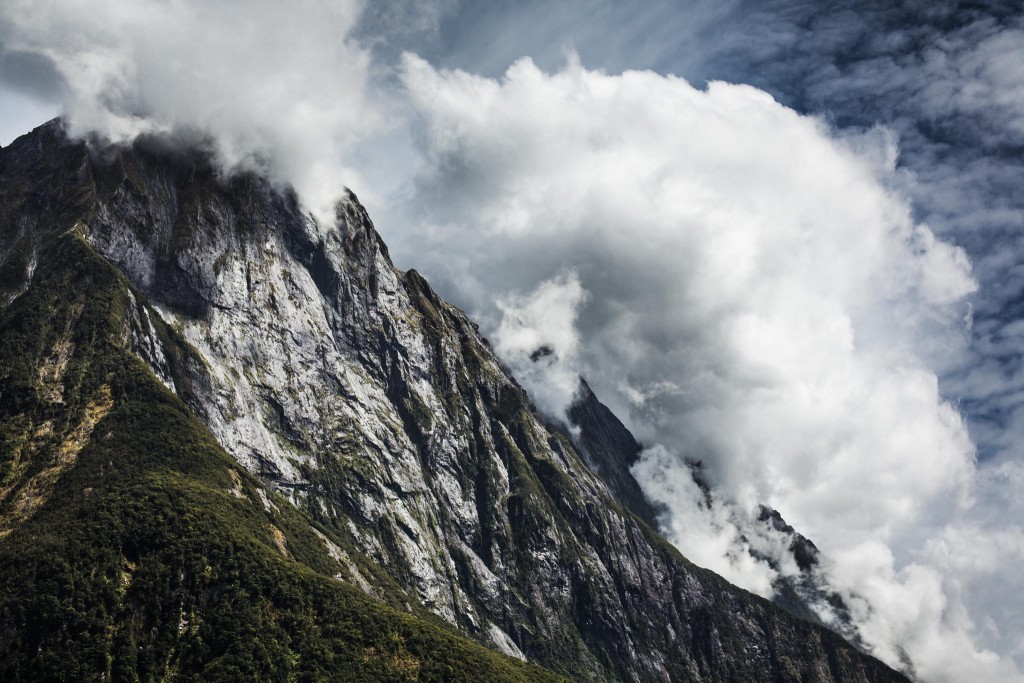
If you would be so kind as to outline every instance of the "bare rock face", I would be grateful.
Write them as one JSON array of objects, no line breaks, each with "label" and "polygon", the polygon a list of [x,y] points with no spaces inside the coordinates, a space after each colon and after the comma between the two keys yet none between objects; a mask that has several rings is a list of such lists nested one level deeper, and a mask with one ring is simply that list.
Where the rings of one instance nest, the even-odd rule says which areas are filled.
[{"label": "bare rock face", "polygon": [[[576,398],[568,410],[569,428],[561,428],[562,432],[573,441],[591,469],[599,476],[619,503],[653,528],[658,530],[658,508],[647,499],[630,469],[640,458],[643,448],[624,424],[598,398],[582,378]],[[861,648],[865,647],[851,618],[848,607],[842,597],[828,588],[827,581],[821,576],[819,552],[814,543],[787,524],[778,511],[762,505],[750,533],[770,533],[785,544],[795,563],[798,573],[790,575],[781,572],[778,560],[760,552],[752,545],[746,548],[754,559],[766,563],[778,572],[773,581],[773,602],[794,615],[829,628]],[[710,497],[711,491],[703,477],[701,463],[690,463],[690,473],[695,483]],[[827,621],[820,614],[826,611]]]},{"label": "bare rock face", "polygon": [[630,469],[639,459],[643,450],[642,446],[620,420],[599,400],[585,380],[581,378],[576,398],[568,411],[568,417],[577,435],[574,441],[587,463],[601,478],[618,501],[654,529],[658,528],[656,507],[647,499]]},{"label": "bare rock face", "polygon": [[[303,213],[292,194],[252,175],[223,179],[199,154],[170,151],[151,143],[97,153],[65,138],[58,123],[51,123],[0,151],[0,187],[6,202],[3,224],[23,226],[0,235],[0,306],[6,306],[32,278],[32,260],[52,234],[79,229],[95,250],[126,275],[144,299],[126,334],[133,349],[162,383],[180,396],[236,460],[320,523],[344,533],[411,595],[454,627],[504,652],[580,680],[677,681],[901,681],[905,679],[827,630],[804,621],[688,562],[649,526],[655,514],[641,497],[626,509],[567,437],[546,425],[465,314],[441,300],[415,271],[397,271],[363,207],[351,193],[338,202],[336,221],[328,226]],[[191,347],[187,355],[163,348],[148,310],[178,331]],[[579,419],[608,419],[593,407]]]}]

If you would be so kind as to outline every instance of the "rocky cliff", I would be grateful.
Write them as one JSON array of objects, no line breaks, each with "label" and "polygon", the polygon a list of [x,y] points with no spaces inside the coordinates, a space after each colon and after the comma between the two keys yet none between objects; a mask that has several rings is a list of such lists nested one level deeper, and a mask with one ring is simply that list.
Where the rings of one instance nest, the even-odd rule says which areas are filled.
[{"label": "rocky cliff", "polygon": [[574,441],[588,465],[602,480],[616,499],[655,530],[658,526],[656,509],[646,497],[630,469],[638,460],[644,448],[612,411],[599,400],[585,380],[581,379],[576,398],[568,410],[568,417],[571,427],[569,435]]},{"label": "rocky cliff", "polygon": [[[697,681],[895,681],[906,680],[822,627],[806,622],[688,562],[644,522],[654,519],[649,507],[620,504],[569,438],[544,422],[463,313],[441,300],[415,271],[397,271],[365,211],[352,194],[338,202],[336,221],[326,225],[303,213],[293,194],[253,174],[222,178],[201,153],[176,150],[156,139],[102,152],[66,139],[56,121],[0,150],[0,302],[5,340],[25,326],[45,324],[49,331],[0,376],[5,439],[0,454],[5,557],[36,552],[24,539],[49,506],[61,506],[62,485],[82,464],[66,455],[66,440],[103,453],[100,471],[117,470],[119,459],[147,461],[157,449],[169,461],[187,456],[188,448],[174,450],[172,425],[161,423],[162,444],[126,442],[115,454],[103,452],[104,425],[127,402],[144,412],[152,396],[184,407],[217,452],[225,452],[253,476],[235,473],[219,487],[258,503],[257,513],[288,516],[295,535],[322,540],[303,565],[321,568],[371,601],[389,602],[434,630],[433,614],[452,631],[576,680]],[[108,342],[137,360],[150,380],[145,391],[116,392],[122,365],[103,370],[88,389],[68,370],[82,345],[71,333],[97,297],[113,297],[87,277],[69,281],[66,299],[42,308],[31,301],[46,281],[91,258],[117,276],[117,315]],[[18,600],[9,600],[0,628],[0,661],[29,662],[38,655],[19,637]],[[36,473],[54,468],[45,498],[23,515]],[[289,556],[285,523],[271,521],[270,546]],[[406,633],[401,643],[417,642],[415,657],[426,679],[431,646]],[[398,668],[411,647],[403,644],[384,657]],[[63,414],[60,430],[39,417],[49,410]],[[387,648],[375,642],[363,647],[370,661]],[[182,624],[168,642],[188,636],[192,616]],[[326,629],[316,603],[304,612]],[[206,563],[216,573],[223,551]],[[185,504],[182,514],[209,516]],[[42,582],[42,595],[61,590]],[[150,514],[166,514],[159,500]],[[292,638],[287,618],[278,626]],[[108,648],[105,662],[120,656]]]},{"label": "rocky cliff", "polygon": [[[643,447],[615,414],[599,400],[585,380],[581,379],[576,399],[568,410],[569,426],[562,426],[560,431],[573,441],[591,469],[601,478],[617,501],[644,521],[653,529],[659,529],[659,509],[647,499],[631,469],[639,460]],[[821,574],[820,554],[815,544],[787,524],[778,511],[762,505],[756,519],[746,531],[752,534],[769,534],[792,555],[797,571],[794,575],[782,572],[777,558],[759,552],[755,544],[747,544],[747,551],[756,561],[764,562],[777,572],[773,582],[773,602],[793,614],[832,629],[860,647],[864,645],[851,618],[848,607],[842,597],[829,589],[827,581]],[[709,505],[713,492],[705,480],[702,464],[690,462],[690,473],[695,483],[703,492]]]}]

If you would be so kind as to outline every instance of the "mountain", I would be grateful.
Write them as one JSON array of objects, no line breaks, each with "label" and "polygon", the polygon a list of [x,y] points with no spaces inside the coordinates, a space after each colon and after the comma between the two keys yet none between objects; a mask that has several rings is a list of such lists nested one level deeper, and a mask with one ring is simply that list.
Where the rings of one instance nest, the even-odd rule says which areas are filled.
[{"label": "mountain", "polygon": [[[586,381],[581,378],[578,393],[568,411],[568,428],[562,427],[561,432],[572,440],[590,468],[602,479],[618,502],[654,529],[658,529],[658,508],[647,499],[630,469],[639,459],[644,448],[615,414],[598,399]],[[785,522],[778,511],[762,505],[751,533],[762,533],[767,531],[788,548],[798,571],[792,576],[782,572],[777,560],[758,551],[755,545],[747,545],[747,551],[756,560],[766,563],[778,572],[773,581],[773,602],[793,614],[832,629],[861,648],[865,647],[850,616],[849,609],[842,597],[828,588],[827,582],[820,574],[820,556],[816,545]],[[689,466],[692,479],[703,492],[710,505],[711,489],[706,481],[702,464],[690,462]],[[817,609],[829,612],[828,622],[824,622]]]},{"label": "mountain", "polygon": [[647,498],[629,469],[639,460],[643,447],[612,411],[599,400],[585,380],[581,378],[576,397],[569,409],[567,417],[577,435],[573,440],[589,467],[601,478],[617,501],[653,528],[657,530],[657,510]]},{"label": "mountain", "polygon": [[[67,138],[56,120],[0,150],[0,674],[9,680],[162,678],[398,680],[538,680],[553,675],[579,680],[678,681],[906,681],[825,628],[796,617],[690,563],[649,526],[651,510],[621,503],[573,442],[541,417],[465,314],[440,299],[419,273],[397,271],[364,209],[350,193],[338,202],[336,221],[326,225],[303,213],[293,193],[251,173],[223,178],[200,151],[176,148],[164,139],[143,139],[130,148],[93,147]],[[582,448],[598,467],[593,445]],[[600,410],[586,419],[609,420]]]}]

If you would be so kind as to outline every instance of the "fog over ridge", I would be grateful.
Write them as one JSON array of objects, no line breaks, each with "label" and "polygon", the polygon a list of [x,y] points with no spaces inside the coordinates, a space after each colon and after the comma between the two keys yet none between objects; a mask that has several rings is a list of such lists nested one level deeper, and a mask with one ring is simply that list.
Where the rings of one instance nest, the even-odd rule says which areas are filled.
[{"label": "fog over ridge", "polygon": [[362,3],[354,0],[327,3],[309,0],[284,5],[270,1],[202,3],[147,0],[129,3],[74,0],[67,2],[12,0],[3,6],[4,29],[0,35],[7,53],[44,57],[58,75],[70,135],[98,134],[112,143],[128,142],[143,134],[164,133],[190,138],[209,146],[225,171],[258,170],[281,182],[293,184],[311,210],[328,220],[339,188],[359,176],[343,164],[349,151],[363,136],[383,126],[383,112],[368,86],[371,68],[368,50],[348,37],[361,15]]}]

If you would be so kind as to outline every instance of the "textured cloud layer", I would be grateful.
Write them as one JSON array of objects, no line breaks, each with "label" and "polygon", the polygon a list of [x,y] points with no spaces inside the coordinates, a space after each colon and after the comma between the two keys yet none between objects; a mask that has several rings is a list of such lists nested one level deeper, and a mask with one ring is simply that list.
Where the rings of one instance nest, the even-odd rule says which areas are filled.
[{"label": "textured cloud layer", "polygon": [[[491,308],[491,293],[540,287],[522,300],[538,302],[553,295],[552,277],[568,264],[587,296],[561,297],[574,305],[549,308],[537,332],[577,321],[580,366],[597,390],[652,446],[636,471],[648,491],[673,511],[667,527],[683,551],[751,589],[768,592],[774,571],[749,559],[742,537],[759,501],[770,503],[830,556],[829,583],[848,598],[864,638],[890,663],[900,664],[905,652],[928,681],[1013,675],[1012,664],[978,648],[972,639],[975,626],[956,594],[957,568],[926,558],[936,532],[965,556],[973,551],[955,531],[971,511],[976,484],[974,450],[958,412],[941,397],[933,367],[964,346],[969,310],[964,300],[976,287],[964,254],[912,220],[909,204],[897,190],[895,137],[882,128],[843,136],[817,119],[800,116],[755,88],[717,83],[699,91],[680,79],[640,71],[611,75],[586,70],[573,57],[559,73],[545,74],[529,60],[518,61],[500,81],[436,68],[409,55],[402,78],[421,116],[422,164],[409,205],[420,223],[418,263],[489,320],[500,351],[510,330],[509,307]],[[718,493],[710,507],[690,479],[685,460],[701,460]],[[515,315],[516,349],[527,336]]]}]

